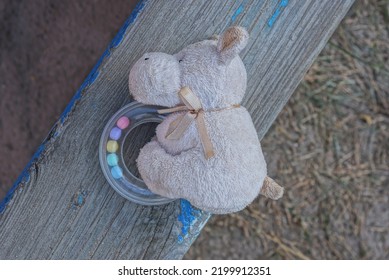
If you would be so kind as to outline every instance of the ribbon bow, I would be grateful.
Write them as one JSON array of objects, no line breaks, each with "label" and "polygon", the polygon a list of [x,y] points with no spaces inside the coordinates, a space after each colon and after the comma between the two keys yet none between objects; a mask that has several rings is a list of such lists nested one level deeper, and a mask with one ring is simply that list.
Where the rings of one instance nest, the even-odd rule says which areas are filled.
[{"label": "ribbon bow", "polygon": [[158,113],[162,114],[175,112],[182,111],[187,111],[187,113],[179,117],[171,123],[168,129],[166,136],[167,139],[174,140],[180,139],[189,126],[193,120],[196,120],[197,127],[202,145],[204,150],[205,158],[208,159],[214,156],[214,152],[212,143],[206,129],[204,118],[204,111],[201,103],[197,96],[187,87],[183,87],[179,92],[179,96],[182,101],[185,105],[167,109],[158,110]]}]

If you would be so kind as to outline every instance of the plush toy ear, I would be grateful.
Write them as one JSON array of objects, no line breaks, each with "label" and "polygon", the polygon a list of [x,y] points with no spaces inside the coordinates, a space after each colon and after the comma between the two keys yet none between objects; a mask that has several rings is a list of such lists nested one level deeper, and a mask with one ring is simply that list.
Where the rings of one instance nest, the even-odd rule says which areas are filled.
[{"label": "plush toy ear", "polygon": [[225,31],[223,35],[221,35],[218,41],[217,49],[220,54],[221,59],[224,63],[228,63],[240,53],[244,48],[247,44],[249,36],[247,32],[244,28],[238,26],[234,26],[229,28]]}]

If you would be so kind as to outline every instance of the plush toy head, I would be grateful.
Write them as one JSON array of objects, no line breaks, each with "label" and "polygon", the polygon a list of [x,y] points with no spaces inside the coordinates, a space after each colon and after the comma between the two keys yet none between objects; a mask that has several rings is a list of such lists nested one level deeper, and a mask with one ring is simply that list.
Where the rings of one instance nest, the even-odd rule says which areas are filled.
[{"label": "plush toy head", "polygon": [[204,108],[221,108],[233,104],[239,104],[244,96],[247,81],[245,68],[242,61],[239,56],[240,51],[246,46],[248,39],[248,34],[243,28],[237,27],[229,28],[222,36],[213,40],[205,40],[188,46],[176,54],[172,55],[161,53],[146,53],[137,61],[130,72],[129,83],[130,92],[136,100],[142,103],[172,107],[178,105],[181,101],[177,94],[181,87],[188,86],[200,99]]},{"label": "plush toy head", "polygon": [[[192,93],[200,105],[200,109],[174,113],[167,116],[157,128],[157,137],[143,147],[137,160],[138,168],[142,178],[151,191],[166,197],[188,199],[195,207],[215,213],[227,213],[240,210],[253,201],[260,191],[266,176],[266,165],[257,135],[250,116],[246,109],[239,105],[245,93],[247,80],[245,68],[239,54],[247,44],[248,33],[242,27],[231,27],[222,35],[212,40],[205,40],[188,46],[174,55],[159,53],[146,53],[138,60],[130,71],[129,80],[130,92],[137,101],[148,104],[172,107],[184,104],[188,106],[182,99],[184,91]],[[212,144],[212,156],[207,156],[204,137]],[[265,187],[266,193],[281,196],[282,192],[273,192],[272,187]],[[172,127],[181,132],[179,137],[170,137]],[[181,130],[176,127],[185,128]]]}]

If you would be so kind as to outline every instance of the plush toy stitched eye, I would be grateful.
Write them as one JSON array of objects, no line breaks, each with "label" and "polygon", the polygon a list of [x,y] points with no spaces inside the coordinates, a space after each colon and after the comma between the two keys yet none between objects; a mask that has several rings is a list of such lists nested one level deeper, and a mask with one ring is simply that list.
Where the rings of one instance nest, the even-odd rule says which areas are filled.
[{"label": "plush toy stitched eye", "polygon": [[179,64],[180,63],[184,60],[180,59],[182,60],[179,60]]},{"label": "plush toy stitched eye", "polygon": [[146,58],[143,60],[148,60],[150,58]]}]

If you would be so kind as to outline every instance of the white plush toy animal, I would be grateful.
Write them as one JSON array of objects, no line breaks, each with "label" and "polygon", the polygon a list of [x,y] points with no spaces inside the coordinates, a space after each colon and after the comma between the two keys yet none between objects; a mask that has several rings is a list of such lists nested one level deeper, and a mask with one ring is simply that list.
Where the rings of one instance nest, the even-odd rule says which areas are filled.
[{"label": "white plush toy animal", "polygon": [[138,60],[130,71],[129,80],[130,91],[136,100],[143,103],[176,108],[165,112],[174,112],[166,117],[156,130],[156,137],[142,148],[137,160],[138,168],[142,178],[150,190],[165,197],[186,199],[199,208],[213,213],[220,214],[238,211],[244,208],[254,200],[260,192],[271,199],[279,199],[283,193],[283,188],[267,177],[266,164],[254,125],[248,112],[244,107],[239,105],[245,93],[247,80],[245,67],[239,55],[248,42],[248,34],[242,27],[231,27],[220,37],[195,43],[188,46],[178,53],[173,55],[162,53],[146,53]]}]

